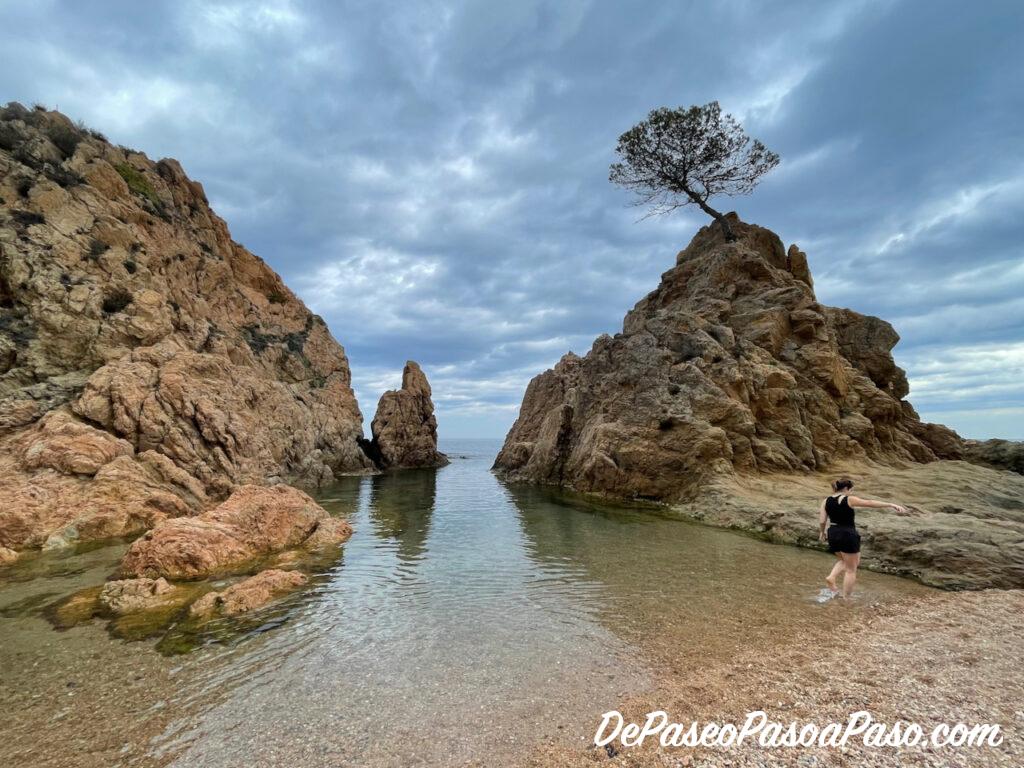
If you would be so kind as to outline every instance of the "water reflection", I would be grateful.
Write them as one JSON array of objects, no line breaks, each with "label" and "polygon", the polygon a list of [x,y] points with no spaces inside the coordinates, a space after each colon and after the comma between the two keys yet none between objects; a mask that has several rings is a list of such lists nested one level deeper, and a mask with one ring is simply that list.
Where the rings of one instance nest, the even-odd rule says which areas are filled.
[{"label": "water reflection", "polygon": [[[610,505],[558,489],[511,485],[505,487],[515,505],[528,544],[526,552],[543,568],[577,569],[577,579],[592,586],[586,593],[597,618],[627,641],[677,653],[681,644],[697,649],[702,656],[728,652],[741,638],[750,641],[760,631],[780,639],[810,623],[829,619],[814,599],[833,560],[824,553],[767,543],[748,536],[673,518],[667,511],[645,505]],[[896,595],[929,591],[921,585],[881,574],[865,573],[858,583],[861,603],[889,599]],[[825,610],[841,609],[837,601]]]},{"label": "water reflection", "polygon": [[[648,684],[651,660],[667,657],[684,666],[704,653],[723,652],[761,632],[821,618],[821,609],[804,598],[815,590],[826,556],[659,517],[649,507],[609,505],[550,489],[502,485],[488,470],[499,444],[475,442],[442,446],[450,454],[467,456],[442,469],[343,479],[316,497],[328,511],[351,521],[355,533],[338,555],[303,567],[313,576],[309,586],[240,621],[214,623],[195,630],[182,621],[159,642],[188,652],[168,660],[149,643],[119,643],[94,622],[57,634],[41,616],[42,606],[55,599],[101,584],[123,554],[123,546],[25,561],[14,574],[32,578],[0,584],[0,713],[10,746],[0,739],[0,764],[60,764],[70,743],[100,766],[122,763],[124,753],[183,766],[449,765],[473,760],[506,765],[540,738],[590,735],[596,716]],[[924,589],[910,583],[865,573],[862,583],[868,594]],[[88,718],[55,717],[53,701],[66,701],[89,713]]]},{"label": "water reflection", "polygon": [[415,563],[423,557],[430,528],[436,497],[437,469],[413,470],[375,476],[370,480],[369,517],[374,534],[382,540],[393,540],[396,544],[395,555],[405,563]]},{"label": "water reflection", "polygon": [[472,457],[441,469],[381,475],[326,489],[319,499],[330,511],[348,502],[355,533],[344,549],[344,563],[312,591],[289,624],[247,645],[245,657],[232,662],[232,669],[246,668],[247,678],[220,703],[160,746],[178,757],[176,765],[233,765],[244,762],[256,745],[267,762],[294,765],[334,763],[360,765],[451,764],[486,756],[502,763],[545,728],[577,733],[578,718],[586,723],[638,684],[636,665],[622,660],[630,650],[594,621],[577,594],[587,590],[586,583],[559,568],[541,568],[526,554],[528,544],[510,497],[487,471],[494,454],[469,445],[458,452]]}]

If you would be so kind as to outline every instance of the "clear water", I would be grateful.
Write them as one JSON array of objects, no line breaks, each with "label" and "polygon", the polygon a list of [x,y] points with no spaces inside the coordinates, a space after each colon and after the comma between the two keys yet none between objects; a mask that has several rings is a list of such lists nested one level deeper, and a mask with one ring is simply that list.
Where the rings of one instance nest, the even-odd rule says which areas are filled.
[{"label": "clear water", "polygon": [[[32,557],[0,575],[0,765],[92,765],[271,766],[507,764],[542,739],[588,740],[599,714],[652,684],[663,665],[682,666],[729,654],[738,644],[783,637],[807,622],[829,620],[836,605],[817,603],[822,578],[833,561],[825,554],[764,543],[749,537],[664,517],[652,508],[606,505],[547,489],[503,485],[489,471],[498,441],[450,441],[442,446],[455,459],[447,468],[345,480],[319,495],[329,512],[350,519],[356,531],[338,559],[318,565],[312,586],[242,622],[216,622],[197,635],[175,625],[147,641],[113,639],[97,619],[57,632],[50,621],[60,600],[107,578],[124,549],[123,543],[74,554]],[[912,582],[865,573],[860,582],[863,603],[925,590]]]}]

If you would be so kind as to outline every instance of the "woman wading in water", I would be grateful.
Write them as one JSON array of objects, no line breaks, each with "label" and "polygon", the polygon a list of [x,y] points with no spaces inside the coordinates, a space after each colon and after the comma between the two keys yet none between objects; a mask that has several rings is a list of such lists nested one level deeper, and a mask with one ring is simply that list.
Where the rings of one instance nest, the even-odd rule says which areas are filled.
[{"label": "woman wading in water", "polygon": [[[860,557],[860,536],[855,526],[855,508],[889,508],[901,514],[905,512],[905,508],[897,504],[860,498],[849,494],[853,487],[853,482],[848,478],[842,478],[832,483],[833,494],[822,501],[819,511],[819,539],[823,542],[827,540],[829,552],[835,554],[838,560],[825,582],[833,594],[838,593],[837,579],[841,573],[845,573],[842,587],[843,597],[849,597],[852,593],[856,580]],[[828,527],[826,536],[826,525],[829,520],[832,524]]]}]

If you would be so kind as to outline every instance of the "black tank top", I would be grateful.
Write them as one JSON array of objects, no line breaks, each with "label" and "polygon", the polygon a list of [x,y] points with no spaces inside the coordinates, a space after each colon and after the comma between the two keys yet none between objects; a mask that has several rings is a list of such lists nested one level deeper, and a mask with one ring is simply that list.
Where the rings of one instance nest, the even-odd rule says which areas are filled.
[{"label": "black tank top", "polygon": [[833,525],[844,527],[855,527],[855,516],[854,509],[849,504],[846,496],[844,495],[840,498],[830,496],[826,500],[826,512]]}]

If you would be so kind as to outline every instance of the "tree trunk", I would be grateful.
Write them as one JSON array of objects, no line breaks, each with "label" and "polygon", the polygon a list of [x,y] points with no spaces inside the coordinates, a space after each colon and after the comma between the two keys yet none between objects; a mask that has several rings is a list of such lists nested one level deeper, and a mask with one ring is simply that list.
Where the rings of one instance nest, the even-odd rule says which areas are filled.
[{"label": "tree trunk", "polygon": [[687,193],[691,199],[695,203],[706,213],[717,221],[720,225],[727,242],[734,242],[737,238],[726,217],[716,210],[711,207],[698,195],[688,189]]}]

